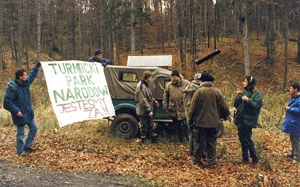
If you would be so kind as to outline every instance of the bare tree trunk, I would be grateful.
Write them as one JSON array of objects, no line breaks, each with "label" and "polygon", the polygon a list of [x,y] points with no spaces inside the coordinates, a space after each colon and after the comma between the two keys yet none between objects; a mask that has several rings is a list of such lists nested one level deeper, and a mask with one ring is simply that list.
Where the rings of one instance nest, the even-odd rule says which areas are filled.
[{"label": "bare tree trunk", "polygon": [[216,34],[216,30],[217,16],[218,3],[219,4],[218,2],[220,1],[216,0],[216,2],[214,8],[214,17],[213,21],[214,19],[213,24],[213,28],[214,42],[214,49],[218,48],[217,47],[217,43],[216,40],[217,42]]},{"label": "bare tree trunk", "polygon": [[283,89],[284,90],[287,86],[288,69],[288,33],[289,29],[288,24],[288,8],[287,3],[285,3],[284,10],[284,33],[285,49],[285,55],[284,68]]},{"label": "bare tree trunk", "polygon": [[182,0],[177,0],[177,15],[179,22],[177,26],[178,26],[178,42],[180,54],[180,63],[183,68],[183,62],[185,62],[184,46],[183,41],[184,33],[182,23],[183,25],[183,21],[182,17],[183,17],[181,10],[182,10]]},{"label": "bare tree trunk", "polygon": [[247,13],[247,0],[243,2],[242,7],[243,17],[244,21],[243,26],[243,34],[244,40],[243,38],[244,44],[244,55],[245,71],[245,76],[250,75],[250,66],[249,57],[248,40],[248,23],[247,16],[248,18]]},{"label": "bare tree trunk", "polygon": [[134,55],[135,53],[135,10],[134,12],[135,7],[135,3],[134,1],[136,0],[131,0],[131,54]]},{"label": "bare tree trunk", "polygon": [[[165,53],[165,41],[164,32],[165,31],[164,27],[165,29],[164,24],[165,26],[164,18],[165,20],[164,16],[160,16],[161,20],[160,21],[160,31],[161,39],[162,53]],[[161,0],[160,3],[160,15],[163,15],[163,4],[162,6],[163,2]]]},{"label": "bare tree trunk", "polygon": [[71,20],[72,25],[71,29],[72,37],[71,42],[73,47],[71,55],[72,56],[76,58],[77,58],[76,47],[77,49],[76,34],[76,30],[77,18],[76,7],[77,5],[74,1],[74,3],[72,2],[73,9],[74,15],[72,17],[72,22]]},{"label": "bare tree trunk", "polygon": [[15,44],[14,29],[12,25],[10,27],[10,41],[11,55],[14,60],[17,61],[17,58],[15,46],[16,46]]},{"label": "bare tree trunk", "polygon": [[[190,12],[191,28],[191,41],[192,57],[192,61],[194,61],[196,57],[196,51],[197,53],[196,44],[196,30],[195,15],[194,4],[194,0],[190,0]],[[196,71],[196,68],[195,63],[192,63],[192,69],[194,75]]]},{"label": "bare tree trunk", "polygon": [[[114,33],[113,34],[113,40],[112,38],[113,42],[113,60],[114,64],[117,63],[118,63],[118,51],[119,47],[118,34],[120,33],[116,32]],[[114,23],[114,28],[117,28],[121,21],[119,20],[121,19],[117,19]],[[119,12],[118,13],[119,15]]]},{"label": "bare tree trunk", "polygon": [[236,0],[234,4],[235,10],[235,43],[240,43],[240,25],[239,16],[238,16],[240,12],[239,13],[239,8],[238,4],[239,6],[239,2],[240,1]]},{"label": "bare tree trunk", "polygon": [[93,43],[92,32],[92,28],[93,22],[90,18],[89,25],[89,26],[88,41],[89,39],[88,44],[89,47],[88,48],[88,55],[91,55],[92,53]]},{"label": "bare tree trunk", "polygon": [[117,40],[116,37],[117,39],[116,34],[115,32],[113,35],[113,61],[115,64],[118,60],[117,56],[118,50]]},{"label": "bare tree trunk", "polygon": [[[82,55],[83,50],[83,46],[82,31],[82,11],[80,7],[78,7],[78,21],[79,41],[80,42],[78,46],[79,46],[78,49],[79,53],[77,54],[79,55],[78,57],[81,61],[83,58],[83,53]],[[81,3],[80,5],[83,7],[83,6]]]},{"label": "bare tree trunk", "polygon": [[300,30],[299,28],[298,33],[297,48],[297,56],[295,60],[299,65],[300,63]]},{"label": "bare tree trunk", "polygon": [[2,48],[3,50],[3,42],[2,44],[3,40],[3,1],[0,1],[0,70],[4,69],[3,51]]},{"label": "bare tree trunk", "polygon": [[36,1],[37,5],[37,61],[40,61],[41,53],[41,1]]},{"label": "bare tree trunk", "polygon": [[29,16],[30,18],[29,14],[30,10],[29,12],[29,7],[30,5],[26,3],[24,5],[24,13],[23,15],[24,23],[27,23],[24,26],[23,41],[24,53],[26,61],[26,64],[28,68],[29,66],[29,48],[30,42],[29,42],[30,40],[28,32],[29,34],[30,32],[29,25],[30,21]]},{"label": "bare tree trunk", "polygon": [[[204,3],[204,9],[203,7],[204,15],[204,28],[203,26],[204,30],[204,48],[205,46],[205,38],[206,36],[209,37],[208,34],[209,36],[208,32],[209,34],[209,29],[207,17],[207,1],[205,0]],[[209,38],[206,40],[208,40],[207,43],[207,47],[209,47]]]},{"label": "bare tree trunk", "polygon": [[257,25],[256,23],[257,27],[256,32],[257,36],[257,40],[258,39],[260,38],[261,26],[261,4],[257,4]]},{"label": "bare tree trunk", "polygon": [[17,48],[18,53],[17,53],[18,55],[17,66],[21,66],[23,62],[22,63],[23,59],[23,2],[24,1],[20,0],[18,2],[18,44]]},{"label": "bare tree trunk", "polygon": [[143,54],[144,53],[143,49],[144,35],[143,36],[144,32],[143,25],[143,21],[140,17],[139,33],[139,46],[140,54]]}]

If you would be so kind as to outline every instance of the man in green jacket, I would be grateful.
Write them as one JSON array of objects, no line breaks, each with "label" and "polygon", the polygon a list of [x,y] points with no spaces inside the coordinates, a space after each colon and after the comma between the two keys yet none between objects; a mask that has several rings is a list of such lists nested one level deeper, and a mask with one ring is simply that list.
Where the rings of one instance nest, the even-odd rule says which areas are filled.
[{"label": "man in green jacket", "polygon": [[152,77],[152,72],[148,71],[144,71],[146,72],[143,72],[143,80],[140,81],[137,85],[135,92],[135,101],[137,102],[136,109],[137,115],[139,116],[140,124],[140,131],[141,139],[142,143],[144,143],[147,136],[151,139],[153,143],[156,143],[157,134],[154,132],[153,125],[153,104],[155,104],[158,108],[159,104],[158,101],[156,101],[152,94],[150,89],[149,86],[149,82],[151,81]]},{"label": "man in green jacket", "polygon": [[243,92],[239,89],[236,90],[236,97],[234,101],[234,105],[237,109],[234,118],[234,122],[238,128],[238,134],[242,149],[242,163],[248,163],[249,159],[249,152],[252,159],[252,164],[255,165],[258,163],[259,159],[256,152],[252,138],[252,129],[257,127],[258,120],[261,108],[263,105],[263,98],[261,92],[256,89],[256,79],[251,76],[246,76],[243,81],[243,86],[244,90]]},{"label": "man in green jacket", "polygon": [[173,70],[171,74],[171,80],[170,82],[166,84],[163,96],[163,103],[162,101],[163,109],[167,112],[169,112],[171,119],[172,117],[173,122],[171,125],[172,134],[176,134],[178,136],[178,140],[183,143],[184,137],[187,141],[188,139],[188,129],[186,121],[185,111],[183,103],[183,91],[189,83],[189,81],[182,78],[178,70]]},{"label": "man in green jacket", "polygon": [[[194,125],[193,131],[194,135],[194,164],[207,168],[211,169],[216,168],[216,144],[218,131],[218,127],[220,123],[220,119],[222,118],[226,119],[230,114],[229,108],[220,90],[214,86],[213,82],[214,80],[213,76],[206,73],[202,73],[200,79],[200,87],[194,94],[192,99],[191,110],[190,118],[189,123]],[[207,165],[204,165],[201,158],[206,156],[203,155],[206,151],[207,155]]]}]

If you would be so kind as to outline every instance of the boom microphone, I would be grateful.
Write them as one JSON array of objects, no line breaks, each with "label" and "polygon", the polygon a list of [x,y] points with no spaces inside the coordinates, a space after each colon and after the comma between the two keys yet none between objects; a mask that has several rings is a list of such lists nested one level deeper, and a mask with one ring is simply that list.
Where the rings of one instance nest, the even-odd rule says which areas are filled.
[{"label": "boom microphone", "polygon": [[217,55],[221,53],[221,51],[217,49],[215,50],[206,56],[202,58],[197,61],[196,62],[197,66],[198,65],[210,59],[211,58],[212,58]]}]

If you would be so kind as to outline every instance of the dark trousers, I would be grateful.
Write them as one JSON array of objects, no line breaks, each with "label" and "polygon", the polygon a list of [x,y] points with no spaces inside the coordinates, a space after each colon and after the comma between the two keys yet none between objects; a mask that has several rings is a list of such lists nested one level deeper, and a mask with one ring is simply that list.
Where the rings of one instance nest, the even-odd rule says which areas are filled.
[{"label": "dark trousers", "polygon": [[300,136],[298,136],[290,135],[290,139],[292,148],[292,150],[291,154],[295,160],[300,161]]},{"label": "dark trousers", "polygon": [[254,145],[254,144],[252,140],[252,128],[246,127],[238,127],[238,134],[242,149],[242,157],[243,161],[248,161],[249,159],[249,152],[250,154],[251,159],[252,157],[252,162],[256,163],[258,160],[258,159]]},{"label": "dark trousers", "polygon": [[194,127],[193,135],[194,137],[194,154],[193,154],[195,163],[196,162],[200,162],[201,161],[200,159],[204,157],[207,157],[208,165],[215,165],[216,163],[216,148],[217,136],[218,132],[217,128],[208,128]]},{"label": "dark trousers", "polygon": [[188,128],[186,120],[187,119],[179,120],[175,118],[173,119],[172,128],[172,133],[173,135],[177,135],[178,139],[178,141],[183,142],[184,139],[188,141],[189,137],[188,136]]},{"label": "dark trousers", "polygon": [[190,125],[188,125],[188,136],[189,150],[189,154],[192,155],[193,155],[194,149],[194,148],[193,138],[194,140],[193,136],[194,137],[193,133],[193,129],[194,127]]},{"label": "dark trousers", "polygon": [[142,138],[151,137],[155,136],[157,134],[154,132],[153,125],[153,119],[152,117],[144,116],[139,116],[141,126],[140,129],[140,134]]}]

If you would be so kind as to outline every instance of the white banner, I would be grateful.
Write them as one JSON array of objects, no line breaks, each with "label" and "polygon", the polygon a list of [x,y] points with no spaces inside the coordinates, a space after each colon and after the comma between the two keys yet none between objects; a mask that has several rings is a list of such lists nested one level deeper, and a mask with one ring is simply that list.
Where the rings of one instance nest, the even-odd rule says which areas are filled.
[{"label": "white banner", "polygon": [[59,126],[62,127],[72,123],[86,120],[103,119],[103,117],[114,116],[115,113],[109,91],[104,73],[104,67],[99,63],[95,63],[80,61],[50,61],[48,62],[41,62],[46,80],[48,91],[52,104],[55,113],[59,123]]}]

